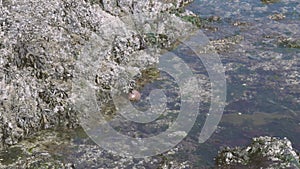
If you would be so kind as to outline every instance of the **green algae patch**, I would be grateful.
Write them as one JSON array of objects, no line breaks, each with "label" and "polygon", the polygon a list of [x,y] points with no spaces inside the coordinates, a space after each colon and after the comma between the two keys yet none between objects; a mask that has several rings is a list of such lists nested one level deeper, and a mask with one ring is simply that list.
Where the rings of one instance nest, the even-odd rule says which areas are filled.
[{"label": "green algae patch", "polygon": [[196,26],[200,28],[202,27],[202,22],[200,17],[191,15],[184,15],[186,16],[181,16],[181,18],[185,21],[189,22]]},{"label": "green algae patch", "polygon": [[155,47],[163,49],[169,48],[171,44],[170,43],[168,35],[164,34],[162,34],[150,32],[151,33],[145,33],[145,35],[143,35],[145,43],[147,44],[147,46]]},{"label": "green algae patch", "polygon": [[88,140],[88,137],[81,128],[77,128],[73,130],[60,128],[56,130],[44,130],[36,133],[28,137],[20,142],[16,145],[12,146],[0,151],[0,168],[64,168],[65,163],[69,158],[70,154],[77,153],[74,150],[75,145],[86,142],[91,145],[91,141]]},{"label": "green algae patch", "polygon": [[15,146],[8,148],[4,150],[0,151],[0,163],[3,165],[7,165],[17,162],[19,159],[24,157],[25,155],[25,154],[21,148],[22,147],[16,147],[18,146],[14,147]]},{"label": "green algae patch", "polygon": [[150,67],[150,68],[143,70],[142,71],[142,78],[140,79],[148,80],[146,79],[150,80],[154,80],[160,77],[160,71],[155,67]]},{"label": "green algae patch", "polygon": [[174,9],[170,11],[171,14],[175,14],[176,16],[181,18],[183,20],[187,22],[189,22],[198,27],[199,28],[201,28],[203,26],[202,21],[202,19],[197,15],[191,13],[187,13],[184,9],[180,8],[178,9]]},{"label": "green algae patch", "polygon": [[271,4],[280,2],[280,0],[262,0],[260,1],[264,4]]}]

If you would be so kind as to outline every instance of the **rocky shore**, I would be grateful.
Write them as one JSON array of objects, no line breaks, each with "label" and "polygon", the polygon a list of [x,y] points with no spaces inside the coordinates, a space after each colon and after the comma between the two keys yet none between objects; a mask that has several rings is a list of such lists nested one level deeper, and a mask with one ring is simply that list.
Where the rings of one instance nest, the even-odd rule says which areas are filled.
[{"label": "rocky shore", "polygon": [[[125,93],[134,88],[139,78],[143,76],[143,72],[149,72],[158,62],[158,58],[163,51],[171,48],[177,43],[178,39],[184,39],[200,27],[213,32],[218,29],[202,24],[202,20],[193,13],[183,8],[192,0],[60,0],[47,1],[27,0],[0,0],[0,168],[142,168],[154,168],[173,169],[194,168],[190,161],[178,161],[173,155],[178,151],[178,147],[170,150],[163,155],[141,159],[118,156],[101,148],[90,140],[81,127],[78,117],[80,113],[74,107],[74,92],[72,88],[80,79],[93,78],[95,89],[97,87],[100,109],[109,114],[111,110],[107,103],[111,100],[108,91],[112,88],[118,88]],[[219,153],[215,160],[217,168],[245,168],[249,167],[280,168],[300,168],[299,154],[293,148],[291,142],[287,139],[280,139],[272,137],[258,137],[248,146],[244,148],[226,148]],[[211,47],[220,53],[229,51],[237,44],[247,46],[240,35],[211,41]],[[272,54],[246,57],[244,62],[249,62],[264,59],[269,60],[268,64],[258,63],[249,68],[255,70],[259,68],[270,70],[275,63],[268,56],[277,57]],[[299,40],[293,40],[276,36],[276,44],[290,48],[299,48]],[[298,71],[293,71],[289,78],[292,84],[297,84]],[[234,64],[226,61],[225,66],[228,72],[238,69]],[[213,23],[221,22],[222,18],[216,16],[203,21]],[[285,17],[278,14],[269,17],[273,20],[279,20]],[[247,27],[247,23],[235,22],[234,27]],[[255,77],[245,80],[248,85],[255,81]],[[95,70],[95,74],[90,75],[88,71],[84,71],[88,68]],[[292,63],[285,61],[292,67],[297,60]],[[283,66],[286,62],[278,61]],[[298,117],[294,112],[292,117]],[[233,80],[228,78],[229,83]]]},{"label": "rocky shore", "polygon": [[[190,2],[185,0],[163,1],[133,1],[129,0],[103,1],[76,1],[70,0],[62,1],[58,0],[52,1],[29,1],[25,0],[19,1],[0,1],[0,84],[1,88],[0,97],[0,130],[1,168],[75,168],[80,168],[94,166],[93,164],[85,164],[86,161],[92,161],[96,158],[105,159],[101,151],[96,145],[79,147],[84,152],[93,153],[85,154],[81,164],[67,163],[56,158],[53,153],[42,149],[35,151],[35,147],[45,145],[44,140],[51,144],[63,146],[66,139],[59,136],[55,130],[65,130],[78,128],[79,124],[77,111],[73,108],[72,95],[72,85],[81,75],[85,68],[80,61],[89,59],[91,55],[97,55],[98,66],[96,64],[95,86],[97,86],[101,97],[100,103],[105,104],[110,97],[105,94],[111,87],[117,87],[127,92],[135,81],[132,77],[140,75],[142,70],[157,64],[160,49],[170,48],[178,38],[184,38],[197,27],[179,16],[186,16],[182,7]],[[132,159],[113,157],[120,159],[111,161],[111,165],[105,160],[102,164],[104,168],[116,166],[131,166]],[[151,53],[145,51],[151,48],[156,50]],[[31,137],[35,137],[34,142],[29,142]],[[41,140],[35,139],[42,133]],[[100,151],[93,154],[94,150]],[[87,48],[89,53],[85,53]]]},{"label": "rocky shore", "polygon": [[[16,144],[25,137],[31,135],[40,130],[60,127],[73,128],[78,126],[77,112],[73,109],[71,95],[72,81],[77,80],[80,74],[73,69],[81,59],[85,60],[89,58],[83,49],[87,44],[91,44],[93,35],[100,37],[91,51],[98,56],[99,66],[94,68],[97,72],[95,79],[100,91],[104,91],[114,86],[117,82],[124,91],[128,90],[132,81],[132,76],[140,74],[141,70],[157,63],[159,55],[151,55],[144,51],[150,45],[155,46],[157,50],[170,46],[178,38],[187,36],[195,27],[190,23],[184,21],[172,13],[188,2],[182,1],[126,1],[53,1],[49,2],[43,1],[0,1],[0,70],[1,102],[0,111],[1,129],[0,134],[1,148]],[[104,96],[101,102],[105,102],[108,97]],[[77,66],[81,71],[85,68]],[[160,19],[165,19],[157,24]],[[176,23],[176,25],[168,23]]]},{"label": "rocky shore", "polygon": [[295,169],[300,168],[300,164],[299,153],[292,148],[292,144],[287,138],[279,139],[278,138],[265,136],[266,137],[260,137],[254,138],[251,144],[246,147],[242,148],[241,147],[231,148],[227,147],[220,151],[216,159],[216,168],[224,169],[245,168],[263,168],[268,169],[275,168],[282,169],[286,168]]}]

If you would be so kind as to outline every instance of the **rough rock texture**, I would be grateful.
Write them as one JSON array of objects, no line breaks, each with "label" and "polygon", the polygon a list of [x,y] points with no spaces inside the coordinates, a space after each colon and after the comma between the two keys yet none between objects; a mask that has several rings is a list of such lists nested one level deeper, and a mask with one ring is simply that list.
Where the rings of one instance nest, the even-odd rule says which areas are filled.
[{"label": "rough rock texture", "polygon": [[253,138],[253,142],[245,148],[239,148],[241,147],[233,148],[226,148],[219,153],[216,159],[216,168],[228,169],[239,168],[266,168],[270,169],[275,168],[281,169],[292,168],[290,169],[300,168],[300,161],[299,154],[293,148],[291,142],[287,138],[281,139],[276,138],[267,136],[263,137]]},{"label": "rough rock texture", "polygon": [[136,159],[129,157],[121,157],[106,151],[94,143],[87,137],[82,129],[73,129],[71,130],[61,130],[60,132],[48,130],[44,130],[36,133],[28,138],[15,145],[11,146],[6,150],[0,151],[0,168],[10,169],[21,168],[63,168],[68,169],[77,168],[81,169],[82,168],[127,168],[125,169],[138,168],[143,169],[150,168],[173,169],[189,169],[190,167],[189,162],[179,162],[168,158],[162,155],[161,156],[151,157],[143,159]]},{"label": "rough rock texture", "polygon": [[[51,1],[8,0],[0,2],[0,84],[1,88],[0,95],[0,136],[1,148],[6,145],[14,145],[25,137],[43,129],[53,128],[59,126],[71,128],[78,126],[77,112],[73,109],[71,98],[72,83],[80,74],[74,71],[74,67],[81,68],[80,59],[90,58],[83,50],[93,41],[96,34],[96,44],[91,48],[92,54],[99,54],[97,60],[100,64],[95,69],[97,73],[94,79],[100,91],[108,90],[116,84],[125,91],[129,89],[132,75],[137,75],[143,69],[156,63],[158,55],[149,55],[145,50],[151,46],[157,49],[169,47],[177,39],[188,35],[196,26],[182,20],[174,14],[170,14],[169,10],[181,7],[186,1],[90,1],[57,0]],[[104,96],[101,101],[105,102],[108,96]]]}]

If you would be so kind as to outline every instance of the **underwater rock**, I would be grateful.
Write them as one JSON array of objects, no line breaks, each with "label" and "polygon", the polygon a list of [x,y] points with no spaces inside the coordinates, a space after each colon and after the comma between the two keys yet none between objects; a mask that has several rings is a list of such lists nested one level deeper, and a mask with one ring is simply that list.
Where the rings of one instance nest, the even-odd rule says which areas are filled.
[{"label": "underwater rock", "polygon": [[216,158],[216,168],[224,169],[247,168],[264,168],[268,169],[275,168],[280,168],[284,169],[289,168],[293,169],[296,168],[300,168],[300,161],[299,154],[293,149],[292,144],[287,138],[280,139],[278,138],[266,136],[262,137],[253,138],[252,143],[248,146],[244,148],[239,147],[235,148],[231,148],[227,147],[220,152]]},{"label": "underwater rock", "polygon": [[[156,156],[154,157],[149,157],[142,159],[135,159],[131,157],[122,157],[107,151],[92,142],[81,128],[71,129],[57,131],[49,130],[45,130],[37,132],[33,135],[29,136],[27,139],[20,142],[16,145],[10,146],[8,149],[0,151],[0,168],[11,169],[22,168],[58,168],[63,169],[86,168],[150,168],[173,169],[190,169],[190,165],[189,162],[179,162],[172,159],[168,159],[167,155]],[[172,152],[177,151],[172,149],[168,152]]]},{"label": "underwater rock", "polygon": [[270,19],[279,21],[277,20],[281,20],[285,18],[286,16],[284,14],[280,13],[275,13],[277,14],[270,15],[269,18]]}]

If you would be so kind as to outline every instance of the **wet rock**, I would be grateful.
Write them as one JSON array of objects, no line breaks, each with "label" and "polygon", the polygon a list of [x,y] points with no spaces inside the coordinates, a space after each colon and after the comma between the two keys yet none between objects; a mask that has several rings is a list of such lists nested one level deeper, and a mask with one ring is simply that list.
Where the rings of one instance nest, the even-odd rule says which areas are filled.
[{"label": "wet rock", "polygon": [[[131,157],[122,157],[105,150],[91,141],[81,128],[77,128],[74,130],[62,130],[58,131],[48,130],[37,132],[33,135],[22,141],[18,145],[14,145],[5,150],[0,151],[0,168],[14,169],[15,168],[61,168],[65,169],[82,168],[136,168],[151,168],[174,169],[189,169],[190,167],[189,162],[180,162],[170,159],[165,155],[161,155],[154,157],[149,157],[142,159],[135,159]],[[169,154],[174,153],[177,149],[172,149]]]},{"label": "wet rock", "polygon": [[281,139],[267,136],[263,137],[253,138],[253,142],[248,146],[244,148],[239,147],[235,148],[231,148],[227,147],[219,153],[216,159],[216,168],[228,169],[235,168],[283,168],[300,168],[300,163],[299,154],[294,150],[290,141],[286,138]]},{"label": "wet rock", "polygon": [[261,0],[262,3],[266,4],[270,4],[278,2],[280,2],[280,0]]},{"label": "wet rock", "polygon": [[235,45],[242,43],[240,42],[244,40],[244,37],[240,35],[236,35],[232,36],[220,39],[210,41],[210,45],[212,45],[208,47],[211,49],[208,49],[212,51],[214,50],[218,52],[219,53],[226,52],[233,49]]},{"label": "wet rock", "polygon": [[283,37],[279,37],[278,40],[278,44],[280,47],[291,48],[298,48],[299,50],[300,46],[300,39],[289,38]]},{"label": "wet rock", "polygon": [[208,21],[212,22],[216,22],[221,20],[222,18],[219,16],[212,16],[208,18]]},{"label": "wet rock", "polygon": [[271,15],[270,14],[269,19],[276,20],[283,20],[286,16],[284,14],[280,13],[276,13],[276,14]]}]

